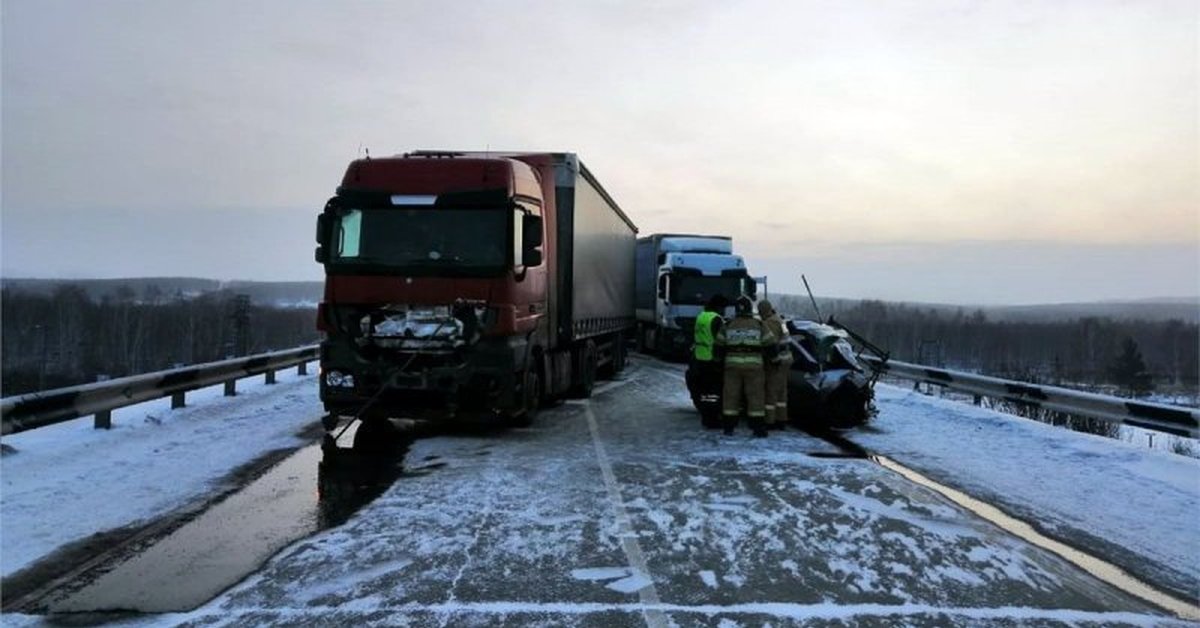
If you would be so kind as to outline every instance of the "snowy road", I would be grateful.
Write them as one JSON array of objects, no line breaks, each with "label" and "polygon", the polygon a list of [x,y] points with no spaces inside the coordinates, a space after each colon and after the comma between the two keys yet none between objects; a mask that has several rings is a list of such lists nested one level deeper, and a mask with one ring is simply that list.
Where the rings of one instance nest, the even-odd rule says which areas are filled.
[{"label": "snowy road", "polygon": [[[411,472],[342,525],[290,545],[253,575],[195,612],[128,618],[131,623],[207,625],[339,625],[684,626],[893,624],[940,625],[948,622],[989,625],[1040,624],[1162,625],[1170,621],[1159,611],[866,459],[837,457],[839,449],[822,440],[793,431],[753,440],[744,428],[733,438],[701,430],[683,388],[681,367],[638,359],[622,380],[601,385],[590,401],[567,403],[544,413],[532,428],[484,436],[446,436],[417,441],[407,457]],[[8,616],[5,623],[23,624],[34,618]]]}]

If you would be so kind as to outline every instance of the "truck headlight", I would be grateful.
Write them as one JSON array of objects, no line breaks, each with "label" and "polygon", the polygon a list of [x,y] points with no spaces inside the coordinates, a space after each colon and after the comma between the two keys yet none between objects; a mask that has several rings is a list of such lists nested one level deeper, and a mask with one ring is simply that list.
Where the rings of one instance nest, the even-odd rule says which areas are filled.
[{"label": "truck headlight", "polygon": [[327,386],[341,388],[353,388],[355,384],[353,375],[339,371],[333,370],[325,373],[325,381]]}]

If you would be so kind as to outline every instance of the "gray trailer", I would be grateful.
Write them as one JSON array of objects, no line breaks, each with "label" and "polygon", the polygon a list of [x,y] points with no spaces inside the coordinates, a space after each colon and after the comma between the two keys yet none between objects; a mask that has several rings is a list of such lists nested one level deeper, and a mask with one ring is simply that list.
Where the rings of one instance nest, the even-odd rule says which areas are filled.
[{"label": "gray trailer", "polygon": [[[536,165],[548,166],[553,170],[555,206],[551,226],[556,236],[554,256],[549,267],[556,270],[549,302],[551,320],[555,321],[553,346],[557,357],[552,366],[560,375],[549,379],[562,385],[569,381],[578,395],[588,394],[597,374],[610,375],[623,368],[625,361],[625,341],[631,337],[635,324],[634,301],[634,254],[638,229],[576,155],[568,153],[550,154],[551,162],[546,164],[543,155],[513,157]],[[568,354],[573,364],[563,363]],[[568,368],[573,376],[565,376]]]}]

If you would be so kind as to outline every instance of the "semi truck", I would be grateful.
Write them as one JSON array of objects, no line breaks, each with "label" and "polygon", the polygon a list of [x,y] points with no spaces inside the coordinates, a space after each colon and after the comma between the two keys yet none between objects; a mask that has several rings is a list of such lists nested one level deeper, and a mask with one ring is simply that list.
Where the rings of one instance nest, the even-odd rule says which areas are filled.
[{"label": "semi truck", "polygon": [[737,298],[744,295],[755,299],[758,282],[749,275],[742,257],[733,253],[732,238],[727,236],[688,234],[656,234],[638,239],[636,249],[636,345],[639,351],[646,351],[669,357],[681,357],[686,355],[692,343],[695,319],[712,297],[719,295],[725,298],[730,307],[722,315],[729,315]]},{"label": "semi truck", "polygon": [[597,378],[613,375],[625,366],[625,341],[634,329],[634,255],[637,227],[575,154],[418,151],[387,158],[363,158],[350,163],[335,194],[318,218],[316,259],[325,269],[324,296],[318,308],[318,329],[324,333],[320,346],[320,396],[326,411],[325,428],[331,432],[345,416],[361,419],[354,447],[378,437],[396,417],[435,420],[476,417],[519,425],[529,425],[541,405],[565,396],[588,397]]}]

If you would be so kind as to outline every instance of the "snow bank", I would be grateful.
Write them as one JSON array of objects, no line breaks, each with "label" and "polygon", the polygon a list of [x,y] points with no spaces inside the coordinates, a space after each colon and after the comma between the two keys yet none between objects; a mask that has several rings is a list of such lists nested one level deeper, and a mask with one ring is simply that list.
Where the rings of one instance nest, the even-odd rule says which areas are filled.
[{"label": "snow bank", "polygon": [[220,385],[188,393],[186,408],[171,410],[169,397],[113,411],[113,429],[94,430],[91,416],[6,437],[3,442],[17,450],[0,458],[0,572],[6,577],[66,544],[101,532],[157,517],[212,491],[218,481],[233,470],[273,449],[298,447],[306,442],[296,434],[321,416],[315,375],[299,376],[291,369],[277,373],[278,384],[267,386],[261,377],[238,380],[238,397],[226,398]]},{"label": "snow bank", "polygon": [[876,397],[881,413],[868,429],[849,434],[851,440],[969,494],[999,506],[1055,537],[1113,562],[1136,575],[1195,598],[1200,579],[1200,460],[1094,435],[1085,434],[896,387],[879,384]]}]

